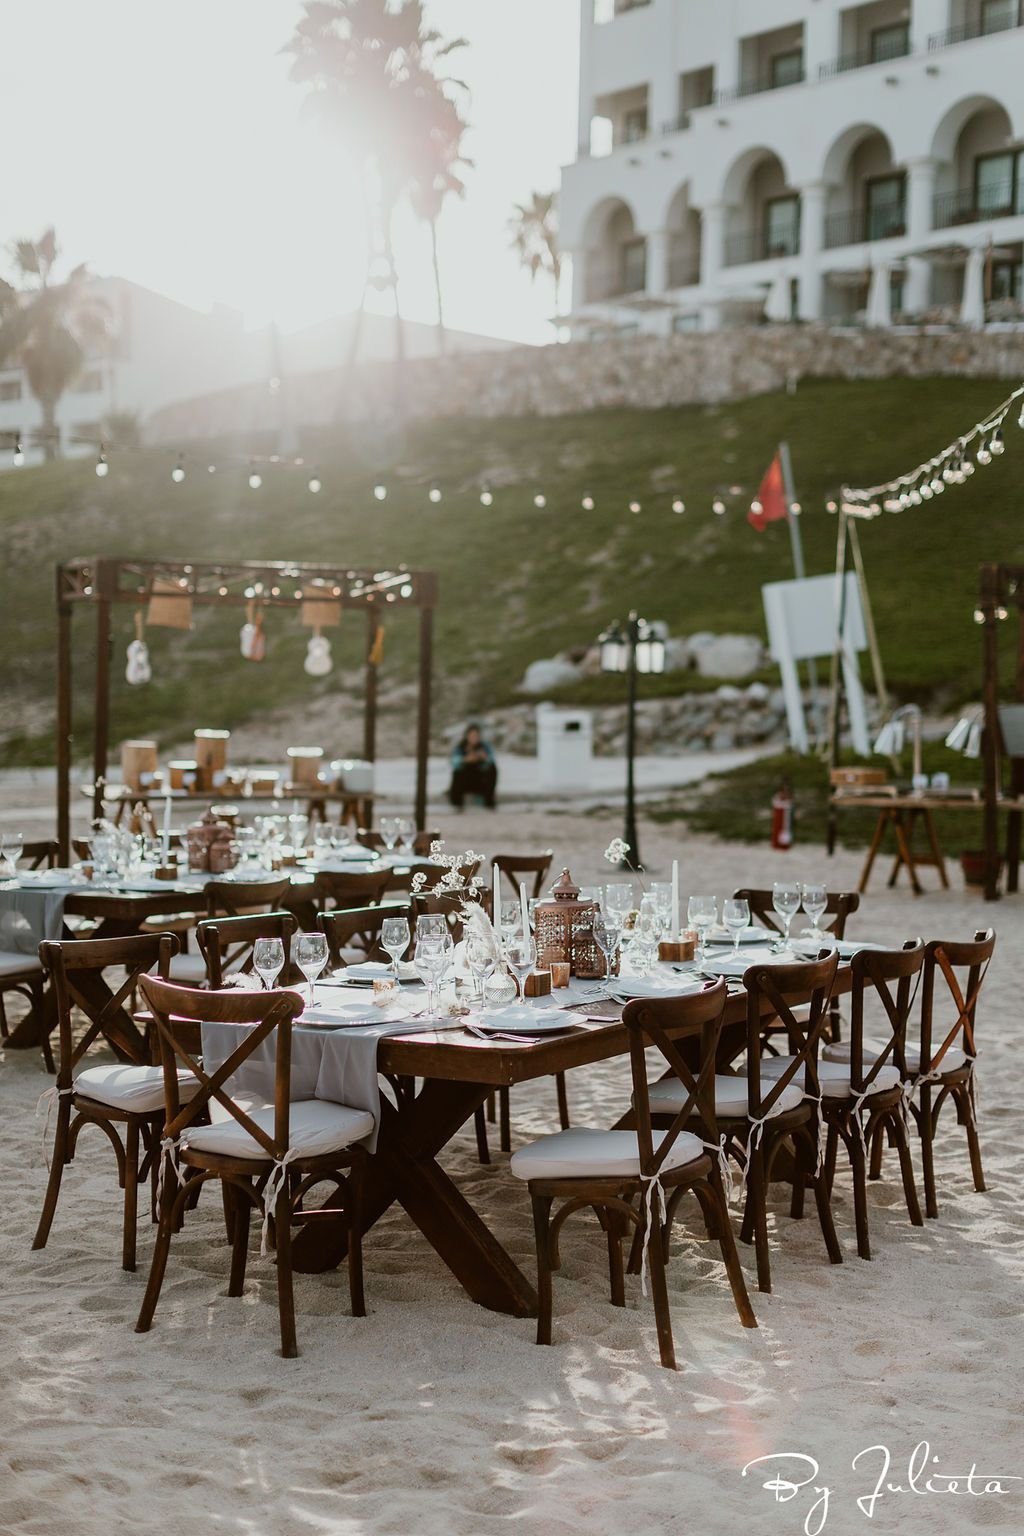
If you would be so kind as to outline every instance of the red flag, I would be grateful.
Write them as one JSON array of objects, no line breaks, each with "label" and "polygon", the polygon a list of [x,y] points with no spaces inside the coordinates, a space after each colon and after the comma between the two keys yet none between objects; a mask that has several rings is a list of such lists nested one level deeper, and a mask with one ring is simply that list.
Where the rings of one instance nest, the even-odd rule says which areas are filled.
[{"label": "red flag", "polygon": [[769,522],[785,519],[788,514],[780,455],[776,454],[763,479],[755,500],[747,516],[748,523],[757,531],[763,531]]}]

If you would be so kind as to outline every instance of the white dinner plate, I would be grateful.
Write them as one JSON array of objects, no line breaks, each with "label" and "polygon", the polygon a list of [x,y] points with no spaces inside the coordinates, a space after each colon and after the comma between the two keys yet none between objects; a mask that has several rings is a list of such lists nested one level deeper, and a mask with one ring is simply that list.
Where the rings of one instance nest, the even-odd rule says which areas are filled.
[{"label": "white dinner plate", "polygon": [[644,977],[621,976],[614,979],[609,991],[614,998],[622,999],[687,996],[702,990],[706,983],[703,978],[692,979],[677,973]]},{"label": "white dinner plate", "polygon": [[495,1031],[504,1034],[523,1034],[527,1036],[564,1031],[578,1026],[579,1019],[561,1008],[532,1007],[520,1004],[496,1009],[491,1009],[474,1020],[478,1028]]},{"label": "white dinner plate", "polygon": [[[740,938],[741,945],[772,943],[779,939],[779,934],[760,926],[751,925],[741,930]],[[733,945],[735,941],[732,933],[727,929],[720,927],[716,927],[708,930],[706,942],[710,945]]]}]

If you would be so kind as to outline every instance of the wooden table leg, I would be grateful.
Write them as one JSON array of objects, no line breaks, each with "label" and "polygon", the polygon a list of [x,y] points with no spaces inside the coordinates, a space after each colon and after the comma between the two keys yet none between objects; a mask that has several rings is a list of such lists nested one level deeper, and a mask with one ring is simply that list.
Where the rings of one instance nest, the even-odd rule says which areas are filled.
[{"label": "wooden table leg", "polygon": [[867,853],[857,889],[861,895],[866,891],[875,859],[883,840],[886,828],[892,813],[887,810],[882,810],[879,815],[875,830]]},{"label": "wooden table leg", "polygon": [[938,839],[931,810],[923,809],[921,815],[924,822],[934,863],[939,873],[941,885],[945,889],[949,889],[949,882],[944,859]]},{"label": "wooden table leg", "polygon": [[[536,1316],[536,1290],[437,1162],[436,1155],[492,1092],[488,1085],[427,1079],[416,1099],[399,1110],[382,1098],[377,1150],[369,1162],[363,1201],[363,1232],[369,1230],[396,1201],[400,1203],[474,1301],[492,1310],[519,1317]],[[293,1238],[293,1267],[300,1272],[320,1272],[340,1265],[346,1253],[344,1222],[338,1218],[312,1219],[303,1225]]]},{"label": "wooden table leg", "polygon": [[916,866],[912,850],[913,826],[913,811],[906,819],[902,811],[897,811],[893,818],[898,852],[888,882],[890,888],[895,886],[900,868],[903,864],[907,867],[914,895],[923,895],[923,889],[918,880]]},{"label": "wooden table leg", "polygon": [[1006,888],[1008,893],[1015,893],[1019,888],[1019,869],[1021,853],[1021,838],[1022,816],[1020,811],[1015,810],[1008,812],[1007,823],[1006,867]]}]

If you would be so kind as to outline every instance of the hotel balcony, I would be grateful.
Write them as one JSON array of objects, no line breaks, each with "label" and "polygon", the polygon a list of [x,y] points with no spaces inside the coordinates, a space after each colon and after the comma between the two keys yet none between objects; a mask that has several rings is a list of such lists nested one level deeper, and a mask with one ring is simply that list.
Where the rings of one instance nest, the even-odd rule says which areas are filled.
[{"label": "hotel balcony", "polygon": [[743,230],[727,235],[724,248],[724,265],[730,267],[799,254],[800,246],[799,228],[789,228],[780,233],[767,227]]},{"label": "hotel balcony", "polygon": [[831,249],[906,235],[906,213],[904,201],[834,212],[826,216],[824,230],[824,247]]},{"label": "hotel balcony", "polygon": [[935,196],[933,207],[933,228],[941,229],[1012,217],[1024,214],[1024,188],[1015,189],[1009,181],[1003,189],[987,185],[981,198],[978,188],[972,186]]},{"label": "hotel balcony", "polygon": [[928,40],[928,47],[930,51],[1019,28],[1024,24],[1024,8],[1019,0],[1003,0],[1003,3],[983,5],[978,15],[968,22],[931,35]]}]

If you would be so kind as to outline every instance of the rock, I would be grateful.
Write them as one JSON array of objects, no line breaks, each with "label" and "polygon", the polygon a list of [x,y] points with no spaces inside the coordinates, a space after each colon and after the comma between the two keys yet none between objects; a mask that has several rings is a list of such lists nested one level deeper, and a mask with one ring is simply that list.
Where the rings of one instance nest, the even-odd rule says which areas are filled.
[{"label": "rock", "polygon": [[743,677],[758,669],[763,662],[763,646],[759,637],[744,635],[722,635],[713,638],[696,652],[698,672],[703,676],[716,677]]},{"label": "rock", "polygon": [[770,691],[766,685],[760,682],[756,681],[747,686],[746,695],[747,699],[754,703],[763,704],[769,702]]},{"label": "rock", "polygon": [[688,643],[692,656],[695,657],[698,652],[715,641],[716,637],[712,632],[696,632],[688,637]]},{"label": "rock", "polygon": [[687,637],[670,637],[665,644],[665,667],[667,671],[683,670],[688,669],[694,664],[694,660],[691,642]]},{"label": "rock", "polygon": [[527,668],[520,686],[520,691],[534,694],[538,694],[578,680],[581,672],[573,663],[561,658],[551,658],[534,662]]},{"label": "rock", "polygon": [[726,729],[720,728],[712,733],[708,746],[709,750],[713,752],[728,752],[735,749],[736,741],[734,734]]},{"label": "rock", "polygon": [[715,690],[715,696],[724,702],[734,702],[740,700],[743,696],[741,690],[734,686],[728,684],[724,684]]}]

